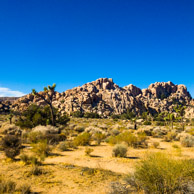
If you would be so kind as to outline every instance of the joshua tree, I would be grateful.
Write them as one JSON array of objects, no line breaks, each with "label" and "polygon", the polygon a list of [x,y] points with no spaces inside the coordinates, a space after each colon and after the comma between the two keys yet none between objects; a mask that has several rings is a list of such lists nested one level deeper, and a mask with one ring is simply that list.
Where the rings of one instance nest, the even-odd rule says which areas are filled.
[{"label": "joshua tree", "polygon": [[56,84],[51,85],[53,86],[44,87],[44,92],[40,94],[41,93],[36,92],[36,90],[34,89],[32,89],[32,94],[35,96],[37,96],[44,100],[49,106],[50,110],[51,116],[52,125],[55,126],[56,124],[55,120],[56,120],[54,113],[54,109],[52,104],[53,98],[54,94],[55,96],[55,92]]},{"label": "joshua tree", "polygon": [[178,115],[181,121],[182,125],[182,129],[184,130],[184,122],[183,121],[185,113],[186,106],[178,105],[174,108],[174,109]]},{"label": "joshua tree", "polygon": [[172,130],[173,128],[173,122],[175,119],[175,117],[173,113],[170,113],[163,119],[168,121],[171,122]]}]

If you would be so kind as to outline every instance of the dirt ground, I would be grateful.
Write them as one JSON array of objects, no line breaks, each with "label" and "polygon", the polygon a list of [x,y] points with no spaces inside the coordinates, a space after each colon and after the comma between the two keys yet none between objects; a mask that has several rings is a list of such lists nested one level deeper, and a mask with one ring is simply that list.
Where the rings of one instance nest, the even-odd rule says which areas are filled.
[{"label": "dirt ground", "polygon": [[[113,147],[105,143],[99,146],[91,146],[94,150],[91,154],[91,156],[85,156],[85,147],[80,146],[77,150],[60,152],[57,148],[52,151],[53,155],[45,159],[43,166],[40,166],[44,173],[38,176],[29,175],[29,172],[32,167],[28,165],[24,165],[21,161],[11,162],[7,160],[2,152],[0,154],[0,173],[10,180],[16,181],[17,185],[24,184],[30,184],[33,192],[54,194],[55,193],[70,193],[74,194],[81,193],[99,193],[97,194],[107,193],[110,182],[121,181],[125,175],[134,171],[134,165],[149,152],[155,152],[159,151],[168,153],[178,158],[194,158],[194,148],[183,148],[179,149],[173,148],[173,144],[181,146],[179,142],[170,143],[161,141],[163,139],[151,138],[149,142],[157,141],[160,142],[159,148],[138,149],[128,148],[127,158],[116,158],[112,157],[112,149]],[[87,168],[95,168],[91,170]]]}]

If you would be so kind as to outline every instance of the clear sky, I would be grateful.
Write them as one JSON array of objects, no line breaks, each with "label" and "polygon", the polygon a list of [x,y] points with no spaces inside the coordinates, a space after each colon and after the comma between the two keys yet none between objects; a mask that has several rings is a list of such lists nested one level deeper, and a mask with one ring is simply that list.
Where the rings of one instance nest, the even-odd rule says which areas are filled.
[{"label": "clear sky", "polygon": [[31,92],[32,87],[40,91],[45,86],[53,83],[57,84],[57,90],[61,92],[71,88],[97,79],[101,77],[106,77],[113,78],[114,82],[121,86],[133,84],[141,88],[146,88],[150,84],[159,81],[171,81],[176,84],[185,84],[194,98],[194,0],[0,0],[0,96],[17,96]]}]

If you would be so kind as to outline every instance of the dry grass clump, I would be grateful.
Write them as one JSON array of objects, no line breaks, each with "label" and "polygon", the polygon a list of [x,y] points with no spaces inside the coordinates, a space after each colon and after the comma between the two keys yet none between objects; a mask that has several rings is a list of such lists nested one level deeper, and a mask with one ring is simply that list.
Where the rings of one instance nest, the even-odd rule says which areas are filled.
[{"label": "dry grass clump", "polygon": [[34,156],[29,156],[26,154],[21,154],[20,157],[21,161],[23,161],[27,166],[29,164],[34,165],[38,165],[39,163],[38,158]]},{"label": "dry grass clump", "polygon": [[0,177],[0,193],[14,193],[16,190],[16,183],[12,181],[3,179],[4,178]]},{"label": "dry grass clump", "polygon": [[152,144],[154,148],[158,148],[160,144],[159,142],[153,142]]},{"label": "dry grass clump", "polygon": [[25,185],[21,185],[18,189],[21,193],[22,194],[31,194],[32,193],[31,190],[31,186],[28,184],[23,184]]},{"label": "dry grass clump", "polygon": [[43,172],[42,168],[37,165],[33,165],[31,169],[28,174],[28,175],[32,176],[30,175],[38,176],[43,174]]},{"label": "dry grass clump", "polygon": [[47,144],[47,141],[40,141],[42,142],[38,142],[37,144],[32,144],[32,153],[33,151],[35,155],[42,161],[44,161],[45,158],[49,155],[51,151],[51,147]]},{"label": "dry grass clump", "polygon": [[94,150],[94,149],[87,147],[85,149],[85,155],[90,156],[91,154]]},{"label": "dry grass clump", "polygon": [[158,194],[162,193],[166,194],[181,193],[188,193],[193,192],[194,187],[189,185],[194,183],[194,160],[178,160],[174,159],[168,155],[160,153],[152,153],[142,160],[136,165],[134,175],[130,175],[126,178],[126,182],[130,185],[136,187],[137,191],[141,189],[146,193],[154,193]]},{"label": "dry grass clump", "polygon": [[55,134],[59,133],[59,128],[58,128],[54,126],[49,125],[45,126],[39,125],[32,129],[33,132],[39,132],[45,135],[46,134]]},{"label": "dry grass clump", "polygon": [[115,157],[126,157],[127,151],[127,146],[123,144],[116,144],[113,148],[112,152],[112,156]]},{"label": "dry grass clump", "polygon": [[15,182],[11,181],[12,180],[4,179],[1,175],[0,177],[0,193],[7,193],[9,194],[14,193],[29,194],[31,193],[31,186],[26,184],[21,185],[18,187]]},{"label": "dry grass clump", "polygon": [[14,135],[21,136],[22,132],[22,131],[19,127],[14,124],[3,123],[0,129],[0,133],[10,135]]}]

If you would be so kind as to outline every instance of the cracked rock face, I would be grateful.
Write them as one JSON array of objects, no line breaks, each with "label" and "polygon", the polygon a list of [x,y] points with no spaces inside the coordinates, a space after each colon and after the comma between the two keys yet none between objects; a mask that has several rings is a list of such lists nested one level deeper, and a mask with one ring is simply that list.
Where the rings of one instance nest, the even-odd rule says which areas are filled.
[{"label": "cracked rock face", "polygon": [[[189,93],[185,85],[176,85],[171,82],[157,82],[151,85],[146,89],[141,89],[131,84],[124,87],[120,87],[116,84],[115,84],[111,78],[100,78],[93,82],[87,83],[80,87],[76,87],[61,93],[56,92],[54,97],[53,104],[62,113],[66,112],[70,114],[70,113],[75,111],[90,112],[95,112],[103,116],[108,116],[112,114],[121,114],[125,112],[129,109],[137,114],[141,114],[143,112],[148,111],[152,114],[159,112],[168,111],[172,111],[175,103],[181,103],[188,104],[192,101]],[[29,94],[25,96],[16,100],[12,103],[12,109],[19,111],[25,110],[30,104],[35,103],[39,105],[45,105],[45,102],[39,98],[32,95],[33,94]]]}]

